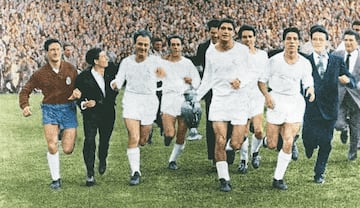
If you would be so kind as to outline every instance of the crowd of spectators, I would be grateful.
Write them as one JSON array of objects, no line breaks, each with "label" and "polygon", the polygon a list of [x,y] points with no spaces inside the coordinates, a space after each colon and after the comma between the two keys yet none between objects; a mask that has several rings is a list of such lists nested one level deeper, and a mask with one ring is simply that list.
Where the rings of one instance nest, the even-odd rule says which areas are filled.
[{"label": "crowd of spectators", "polygon": [[[190,56],[196,53],[197,45],[206,38],[206,22],[210,19],[228,17],[235,19],[238,27],[245,23],[253,25],[258,29],[257,47],[266,50],[271,50],[280,47],[282,31],[285,27],[296,26],[301,30],[304,42],[308,40],[308,31],[311,25],[316,23],[323,24],[328,30],[330,34],[330,44],[334,47],[340,43],[343,30],[349,28],[352,21],[359,18],[360,10],[360,2],[356,0],[297,0],[293,1],[231,0],[218,1],[204,0],[83,0],[79,1],[61,0],[16,0],[10,1],[0,0],[0,53],[1,89],[5,88],[4,83],[5,78],[9,73],[17,77],[16,88],[21,87],[19,81],[19,74],[23,73],[28,76],[45,62],[43,54],[43,42],[51,36],[73,45],[78,68],[82,69],[86,67],[84,55],[89,48],[95,46],[100,46],[115,55],[116,63],[133,52],[132,38],[133,32],[142,28],[150,30],[155,37],[160,37],[164,40],[168,34],[179,34],[184,36],[184,54]],[[9,60],[5,65],[5,59]]]}]

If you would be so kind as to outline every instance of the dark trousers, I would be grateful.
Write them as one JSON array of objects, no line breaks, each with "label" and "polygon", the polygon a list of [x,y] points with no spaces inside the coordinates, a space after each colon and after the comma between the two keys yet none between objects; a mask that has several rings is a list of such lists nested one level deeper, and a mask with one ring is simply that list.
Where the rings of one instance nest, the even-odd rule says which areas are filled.
[{"label": "dark trousers", "polygon": [[214,130],[212,124],[212,122],[208,120],[209,112],[209,108],[211,103],[212,95],[212,91],[211,91],[207,93],[204,100],[205,100],[205,104],[206,122],[206,139],[207,145],[208,159],[210,160],[214,160],[215,158],[215,137]]},{"label": "dark trousers", "polygon": [[302,132],[302,136],[303,142],[305,149],[314,149],[319,147],[318,153],[314,168],[315,176],[320,176],[325,173],[326,167],[328,160],[332,147],[333,132],[336,120],[315,120],[310,117],[304,117],[304,120]]},{"label": "dark trousers", "polygon": [[101,115],[101,116],[93,114],[89,115],[83,117],[84,132],[85,136],[83,148],[83,156],[87,171],[87,176],[94,176],[94,167],[96,146],[96,142],[95,137],[96,139],[97,132],[99,132],[99,146],[98,155],[99,161],[105,162],[108,154],[109,143],[110,139],[112,133],[115,120],[115,111],[107,113]]}]

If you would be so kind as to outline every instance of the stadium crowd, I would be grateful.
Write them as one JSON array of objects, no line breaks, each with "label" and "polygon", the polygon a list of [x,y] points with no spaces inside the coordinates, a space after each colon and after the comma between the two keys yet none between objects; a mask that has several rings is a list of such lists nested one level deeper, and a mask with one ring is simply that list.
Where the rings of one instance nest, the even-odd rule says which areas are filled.
[{"label": "stadium crowd", "polygon": [[[87,50],[92,46],[98,45],[111,52],[116,63],[133,52],[132,35],[137,29],[146,28],[152,32],[153,36],[160,37],[165,41],[166,36],[172,34],[180,34],[184,36],[184,55],[193,56],[196,52],[197,47],[206,37],[206,23],[209,19],[216,18],[230,17],[236,20],[238,29],[244,23],[254,25],[258,31],[258,47],[267,51],[281,47],[281,35],[284,27],[297,26],[302,32],[303,42],[308,41],[308,32],[311,25],[319,23],[325,26],[330,34],[330,45],[335,48],[340,42],[343,30],[349,28],[352,21],[359,18],[360,10],[360,2],[355,0],[338,1],[326,0],[267,1],[253,0],[227,0],[223,1],[195,0],[155,0],[85,0],[81,1],[55,0],[42,1],[38,0],[18,0],[10,1],[0,0],[0,34],[1,38],[0,49],[1,91],[6,90],[15,93],[34,71],[43,65],[45,61],[41,52],[44,41],[50,37],[55,37],[74,46],[74,55],[77,61],[76,67],[81,70],[87,66],[84,57]],[[90,28],[98,28],[96,31]]]}]

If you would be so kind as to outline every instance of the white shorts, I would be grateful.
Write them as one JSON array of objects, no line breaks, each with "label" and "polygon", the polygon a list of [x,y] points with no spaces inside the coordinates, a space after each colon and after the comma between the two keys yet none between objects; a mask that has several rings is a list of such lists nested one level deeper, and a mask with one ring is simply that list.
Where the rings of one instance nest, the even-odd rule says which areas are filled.
[{"label": "white shorts", "polygon": [[305,101],[301,94],[294,95],[288,96],[290,95],[283,95],[275,93],[270,92],[272,98],[275,104],[275,105],[274,109],[267,109],[267,113],[266,117],[268,122],[272,124],[279,125],[285,123],[302,123],[305,110]]},{"label": "white shorts", "polygon": [[137,94],[125,91],[122,102],[123,112],[123,118],[138,120],[140,121],[141,125],[150,125],[155,121],[159,103],[157,96],[155,94],[151,95]]},{"label": "white shorts", "polygon": [[213,95],[209,109],[209,121],[230,121],[234,125],[246,125],[248,118],[248,109],[249,111],[248,105],[249,101],[246,93],[238,93],[225,96],[215,96]]},{"label": "white shorts", "polygon": [[171,93],[167,93],[162,95],[161,106],[161,112],[164,113],[168,114],[172,116],[176,117],[181,115],[181,107],[184,102],[185,102],[185,98],[184,95],[180,94]]},{"label": "white shorts", "polygon": [[249,113],[249,119],[257,115],[265,113],[264,112],[265,97],[261,94],[250,94],[249,97],[249,110],[248,115]]}]

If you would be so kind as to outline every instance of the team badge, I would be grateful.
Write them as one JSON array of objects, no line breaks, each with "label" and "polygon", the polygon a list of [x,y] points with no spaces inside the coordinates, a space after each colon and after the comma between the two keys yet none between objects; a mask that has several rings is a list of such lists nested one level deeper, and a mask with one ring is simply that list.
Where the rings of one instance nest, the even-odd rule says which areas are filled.
[{"label": "team badge", "polygon": [[66,84],[69,85],[71,84],[71,79],[68,75],[66,78]]}]

